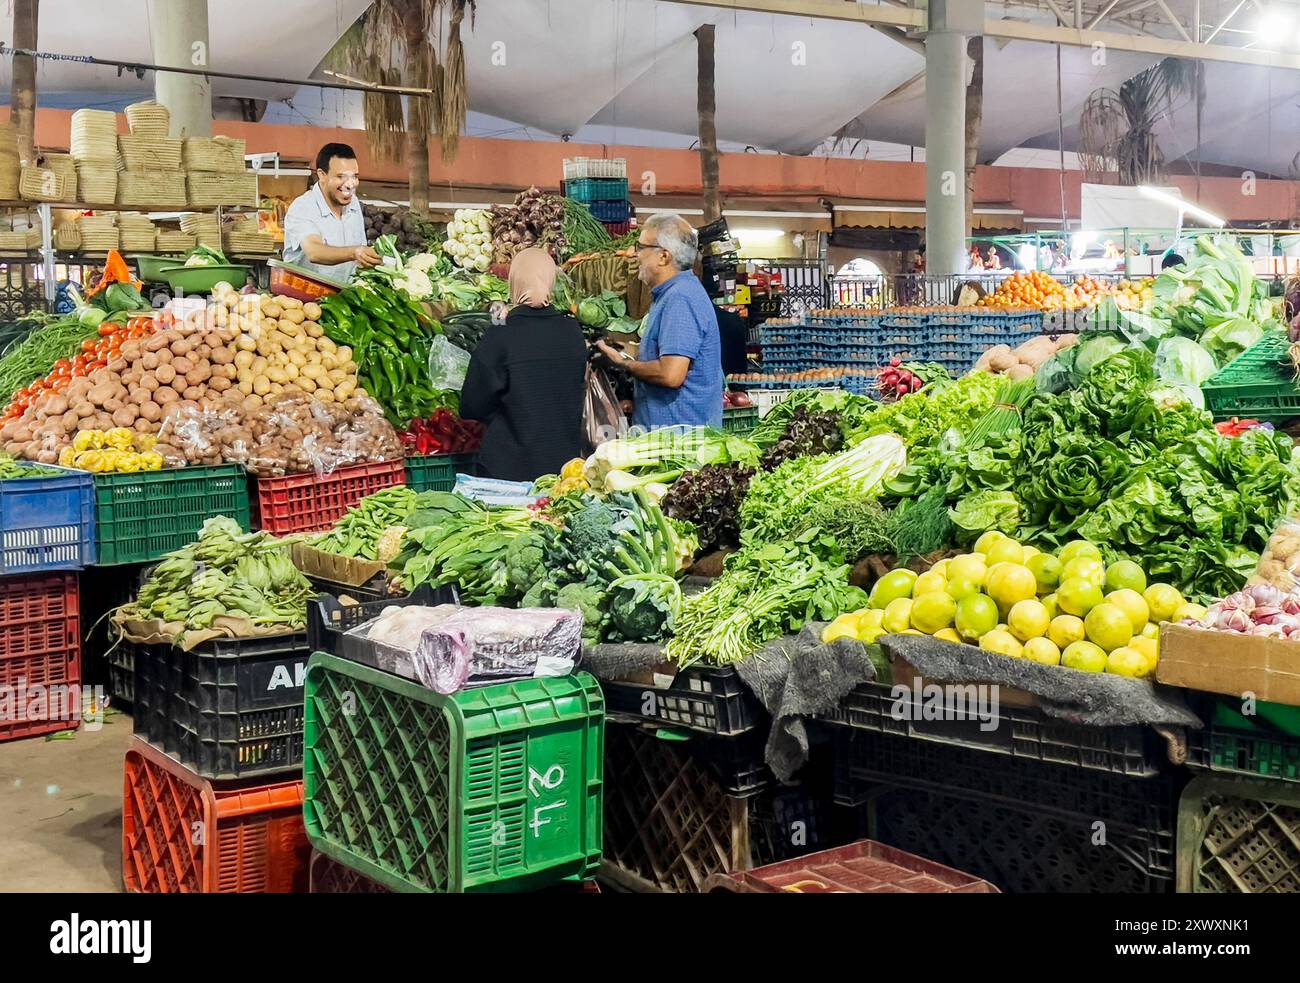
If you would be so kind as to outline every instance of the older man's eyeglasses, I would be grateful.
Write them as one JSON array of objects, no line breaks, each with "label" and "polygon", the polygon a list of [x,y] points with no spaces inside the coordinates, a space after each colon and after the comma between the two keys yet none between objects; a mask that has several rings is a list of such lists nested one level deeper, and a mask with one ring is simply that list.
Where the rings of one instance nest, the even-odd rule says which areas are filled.
[{"label": "older man's eyeglasses", "polygon": [[639,241],[635,243],[635,250],[639,252],[646,249],[658,249],[665,248],[656,243],[645,243]]}]

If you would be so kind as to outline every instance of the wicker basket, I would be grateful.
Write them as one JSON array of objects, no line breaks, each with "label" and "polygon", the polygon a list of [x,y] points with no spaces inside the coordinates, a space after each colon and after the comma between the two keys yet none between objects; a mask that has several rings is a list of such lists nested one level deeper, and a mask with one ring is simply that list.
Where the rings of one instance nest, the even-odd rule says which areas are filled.
[{"label": "wicker basket", "polygon": [[228,173],[190,171],[187,175],[188,203],[194,206],[252,206],[258,203],[257,175],[252,172]]},{"label": "wicker basket", "polygon": [[78,161],[90,161],[116,165],[117,155],[117,126],[115,114],[108,111],[88,109],[79,109],[73,113],[71,125],[70,150],[71,156]]},{"label": "wicker basket", "polygon": [[10,119],[0,123],[0,154],[17,156],[17,132],[16,127]]},{"label": "wicker basket", "polygon": [[128,105],[124,110],[131,134],[135,136],[148,137],[167,137],[170,131],[170,114],[167,107],[153,100]]},{"label": "wicker basket", "polygon": [[[29,248],[29,234],[28,230],[12,231],[0,231],[0,252],[11,253],[26,253]],[[37,246],[39,246],[39,230],[37,230]]]},{"label": "wicker basket", "polygon": [[156,228],[146,215],[139,213],[123,212],[118,214],[118,227],[120,235],[121,249],[133,252],[151,252],[155,247]]},{"label": "wicker basket", "polygon": [[245,159],[245,140],[223,137],[208,138],[198,137],[189,137],[184,140],[183,155],[184,168],[188,171],[221,172],[226,173],[241,173],[246,170]]},{"label": "wicker basket", "polygon": [[16,154],[0,151],[0,200],[13,200],[18,198],[20,173],[21,169],[19,160]]},{"label": "wicker basket", "polygon": [[82,249],[82,240],[81,233],[73,223],[65,223],[56,227],[53,238],[53,242],[56,250],[67,252],[78,251]]},{"label": "wicker basket", "polygon": [[35,167],[23,167],[20,174],[19,191],[22,198],[26,200],[55,202],[64,200],[65,185],[63,176],[52,169]]},{"label": "wicker basket", "polygon": [[155,248],[158,253],[183,253],[193,249],[196,244],[196,238],[186,233],[172,230],[159,230],[156,235]]},{"label": "wicker basket", "polygon": [[77,196],[78,182],[76,163],[69,154],[55,153],[42,153],[39,159],[40,166],[45,167],[56,172],[63,180],[64,201],[75,201]]},{"label": "wicker basket", "polygon": [[256,255],[269,254],[276,251],[278,244],[273,236],[267,233],[231,231],[225,234],[225,248],[229,253],[241,255]]},{"label": "wicker basket", "polygon": [[185,175],[179,171],[124,171],[119,173],[116,199],[117,205],[159,207],[174,207],[185,200]]},{"label": "wicker basket", "polygon": [[83,163],[79,162],[77,166],[79,200],[86,203],[106,205],[114,203],[116,199],[118,180],[118,172],[115,166],[96,163]]},{"label": "wicker basket", "polygon": [[101,253],[120,248],[120,239],[116,229],[105,231],[81,232],[81,248],[83,252],[94,253]]},{"label": "wicker basket", "polygon": [[140,136],[135,135],[124,135],[118,137],[120,160],[125,171],[146,171],[159,170],[176,171],[180,169],[182,150],[182,141],[178,138]]}]

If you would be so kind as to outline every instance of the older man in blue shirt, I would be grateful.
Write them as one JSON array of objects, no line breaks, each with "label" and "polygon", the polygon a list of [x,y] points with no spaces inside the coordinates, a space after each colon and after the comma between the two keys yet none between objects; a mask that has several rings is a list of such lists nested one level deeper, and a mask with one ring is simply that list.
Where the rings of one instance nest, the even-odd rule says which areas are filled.
[{"label": "older man in blue shirt", "polygon": [[364,219],[360,203],[355,194],[359,181],[359,171],[355,153],[349,145],[329,142],[321,148],[316,159],[317,184],[292,202],[285,216],[284,257],[286,261],[340,281],[348,280],[358,265],[366,267],[379,265],[383,260],[366,242]]},{"label": "older man in blue shirt", "polygon": [[721,344],[716,314],[705,290],[692,271],[699,250],[695,231],[681,216],[666,213],[653,215],[642,228],[636,245],[639,278],[651,288],[652,303],[642,330],[639,360],[631,360],[601,340],[595,345],[616,365],[623,367],[635,379],[633,425],[646,429],[674,426],[722,425],[724,378],[721,361]]}]

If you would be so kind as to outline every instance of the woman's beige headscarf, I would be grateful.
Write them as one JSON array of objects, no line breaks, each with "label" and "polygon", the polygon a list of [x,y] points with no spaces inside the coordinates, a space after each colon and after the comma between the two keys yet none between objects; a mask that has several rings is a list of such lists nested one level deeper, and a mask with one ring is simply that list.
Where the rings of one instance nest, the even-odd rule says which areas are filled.
[{"label": "woman's beige headscarf", "polygon": [[550,303],[558,271],[556,265],[547,251],[537,247],[531,247],[518,252],[511,262],[508,279],[511,304],[533,307],[543,307]]}]

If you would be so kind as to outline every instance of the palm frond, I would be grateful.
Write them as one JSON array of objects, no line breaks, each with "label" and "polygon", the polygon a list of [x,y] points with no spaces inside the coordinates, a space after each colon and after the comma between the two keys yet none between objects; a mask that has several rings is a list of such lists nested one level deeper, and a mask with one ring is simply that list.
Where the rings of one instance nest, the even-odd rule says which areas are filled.
[{"label": "palm frond", "polygon": [[467,115],[467,94],[463,45],[460,38],[460,28],[467,9],[473,9],[471,0],[452,0],[454,5],[451,9],[440,84],[440,99],[439,128],[443,161],[449,163],[455,159],[458,149],[460,131],[464,127]]}]

